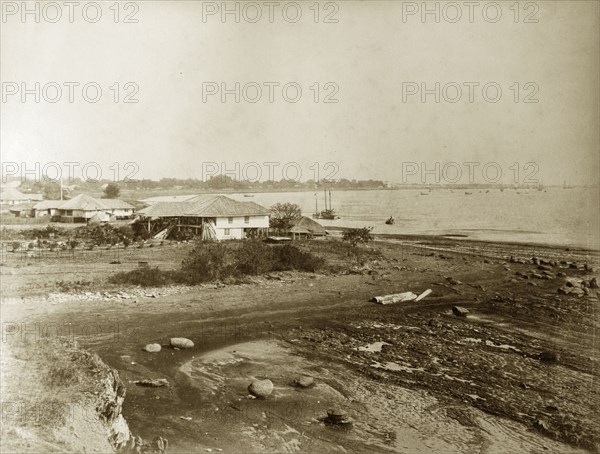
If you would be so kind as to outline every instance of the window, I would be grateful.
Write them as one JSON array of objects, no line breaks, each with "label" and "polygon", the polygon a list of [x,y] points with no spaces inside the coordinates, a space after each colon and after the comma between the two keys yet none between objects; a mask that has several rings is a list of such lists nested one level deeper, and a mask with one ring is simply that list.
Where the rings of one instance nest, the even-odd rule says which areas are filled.
[{"label": "window", "polygon": [[224,234],[225,236],[229,236],[230,234],[230,230],[229,228],[225,228],[224,230]]},{"label": "window", "polygon": [[244,218],[244,222],[247,224],[249,224],[250,220],[250,216],[245,216]]},{"label": "window", "polygon": [[228,223],[231,224],[232,224],[234,219],[233,217],[229,217],[228,219]]}]

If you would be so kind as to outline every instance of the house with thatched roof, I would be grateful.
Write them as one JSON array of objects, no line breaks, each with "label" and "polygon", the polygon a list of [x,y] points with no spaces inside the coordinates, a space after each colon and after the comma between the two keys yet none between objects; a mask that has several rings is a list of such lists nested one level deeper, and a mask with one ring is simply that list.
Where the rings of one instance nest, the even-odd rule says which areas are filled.
[{"label": "house with thatched roof", "polygon": [[96,199],[86,194],[80,194],[73,198],[60,204],[56,210],[61,222],[71,223],[86,222],[95,217],[103,221],[132,218],[134,211],[134,207],[126,202],[115,199]]},{"label": "house with thatched roof", "polygon": [[9,211],[17,217],[33,217],[34,213],[33,206],[34,204],[30,202],[21,203],[14,205],[10,206]]},{"label": "house with thatched roof", "polygon": [[158,201],[141,210],[137,213],[141,222],[145,224],[148,231],[154,236],[158,235],[166,237],[172,231],[178,231],[187,230],[206,239],[222,240],[266,236],[269,228],[269,210],[253,202],[240,202],[221,195],[199,195],[184,201],[167,202],[163,201]]},{"label": "house with thatched roof", "polygon": [[325,236],[327,233],[323,226],[314,220],[310,218],[304,216],[300,218],[290,230],[289,232],[294,239],[306,238],[321,237]]},{"label": "house with thatched roof", "polygon": [[49,216],[52,221],[58,220],[58,208],[66,202],[63,200],[44,200],[33,205],[34,215],[36,217],[44,217]]},{"label": "house with thatched roof", "polygon": [[27,203],[39,201],[43,200],[43,196],[40,194],[23,193],[15,188],[9,187],[0,192],[0,205],[10,205],[8,206],[16,205],[22,203]]}]

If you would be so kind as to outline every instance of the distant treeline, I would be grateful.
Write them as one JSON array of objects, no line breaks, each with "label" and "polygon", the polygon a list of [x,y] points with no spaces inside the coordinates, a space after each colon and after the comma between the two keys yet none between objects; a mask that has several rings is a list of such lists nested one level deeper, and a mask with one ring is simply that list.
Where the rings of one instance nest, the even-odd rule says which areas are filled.
[{"label": "distant treeline", "polygon": [[[305,189],[309,190],[318,189],[384,189],[389,187],[383,180],[357,180],[353,179],[325,180],[316,181],[312,180],[300,181],[282,179],[278,181],[240,181],[226,175],[217,175],[204,180],[192,178],[185,179],[173,178],[161,178],[160,180],[142,179],[119,181],[118,184],[122,190],[151,190],[158,189],[181,190],[222,190],[257,191]],[[24,181],[19,189],[42,193],[49,198],[55,198],[60,192],[60,185],[56,182]],[[109,180],[91,181],[85,181],[81,179],[75,179],[67,183],[75,186],[80,190],[101,191],[104,184],[113,182]]]}]

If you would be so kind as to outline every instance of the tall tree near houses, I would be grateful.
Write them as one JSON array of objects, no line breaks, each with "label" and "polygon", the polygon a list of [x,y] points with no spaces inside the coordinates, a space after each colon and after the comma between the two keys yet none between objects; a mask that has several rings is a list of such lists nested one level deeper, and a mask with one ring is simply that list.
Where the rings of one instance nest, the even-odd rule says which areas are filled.
[{"label": "tall tree near houses", "polygon": [[120,187],[115,183],[108,183],[104,190],[104,193],[103,198],[114,199],[120,196]]},{"label": "tall tree near houses", "polygon": [[270,228],[271,228],[280,233],[284,233],[289,231],[302,216],[300,206],[292,203],[277,203],[271,207]]}]

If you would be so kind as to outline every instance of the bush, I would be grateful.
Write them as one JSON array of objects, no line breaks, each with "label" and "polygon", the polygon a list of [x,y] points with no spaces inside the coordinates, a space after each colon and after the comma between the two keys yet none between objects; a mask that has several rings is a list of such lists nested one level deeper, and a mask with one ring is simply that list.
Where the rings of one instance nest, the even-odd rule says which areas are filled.
[{"label": "bush", "polygon": [[371,233],[372,227],[365,227],[361,228],[353,228],[343,231],[343,240],[348,241],[352,246],[356,246],[360,243],[367,243],[373,240]]},{"label": "bush", "polygon": [[179,275],[182,282],[190,284],[194,284],[218,279],[227,274],[231,274],[231,268],[228,273],[224,273],[227,255],[227,247],[221,243],[205,242],[199,241],[183,261]]},{"label": "bush", "polygon": [[250,240],[243,243],[237,251],[235,258],[235,268],[240,275],[256,275],[266,273],[272,271],[276,260],[276,257],[272,248],[263,242],[256,240]]},{"label": "bush", "polygon": [[282,271],[293,270],[313,272],[322,267],[326,263],[323,259],[309,252],[302,251],[294,245],[270,246],[258,240],[248,240],[241,243],[231,243],[227,244],[214,242],[198,241],[182,262],[180,269],[176,271],[162,271],[157,268],[142,268],[127,272],[118,273],[111,278],[111,282],[117,284],[128,284],[146,286],[159,286],[174,283],[181,283],[191,285],[217,280],[233,282],[240,282],[244,276],[265,274],[274,271]]},{"label": "bush", "polygon": [[273,250],[275,258],[272,268],[275,271],[296,270],[301,271],[314,272],[325,264],[325,260],[309,252],[302,251],[294,245],[286,244],[286,245],[275,247]]}]

